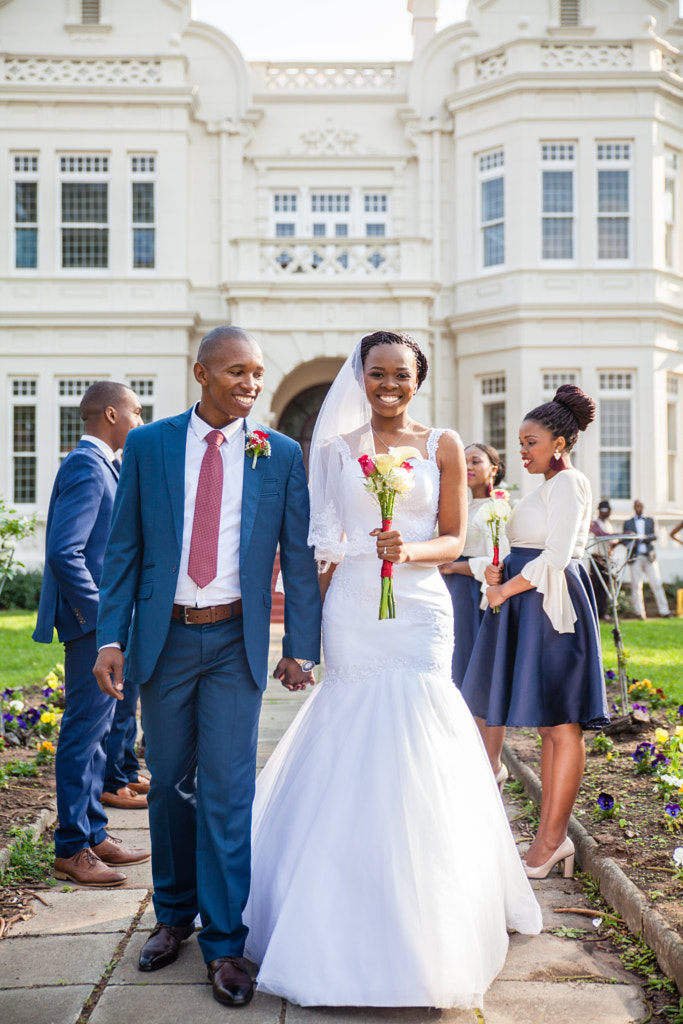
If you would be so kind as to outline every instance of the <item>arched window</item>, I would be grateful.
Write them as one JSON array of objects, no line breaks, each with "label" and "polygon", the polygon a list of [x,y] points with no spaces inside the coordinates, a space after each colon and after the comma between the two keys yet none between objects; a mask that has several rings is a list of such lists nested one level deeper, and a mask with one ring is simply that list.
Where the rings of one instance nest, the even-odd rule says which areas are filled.
[{"label": "arched window", "polygon": [[305,463],[307,467],[311,440],[316,420],[323,401],[331,385],[327,383],[315,386],[303,391],[290,401],[285,408],[280,418],[277,429],[298,442],[302,447]]}]

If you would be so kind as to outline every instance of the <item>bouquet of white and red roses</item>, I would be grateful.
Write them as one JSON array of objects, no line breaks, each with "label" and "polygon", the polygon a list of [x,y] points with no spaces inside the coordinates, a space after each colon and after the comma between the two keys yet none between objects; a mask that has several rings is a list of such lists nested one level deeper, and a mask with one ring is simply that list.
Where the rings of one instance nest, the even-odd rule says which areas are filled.
[{"label": "bouquet of white and red roses", "polygon": [[[392,529],[393,512],[396,495],[406,495],[414,485],[413,469],[409,460],[422,461],[422,457],[418,450],[412,447],[406,446],[389,449],[388,453],[373,456],[363,455],[358,460],[365,478],[365,486],[378,503],[382,517],[382,530],[387,531]],[[379,619],[392,619],[396,617],[396,608],[393,587],[393,562],[383,559],[381,570],[381,592],[379,614]]]},{"label": "bouquet of white and red roses", "polygon": [[[489,500],[481,509],[479,513],[480,518],[485,522],[489,529],[493,545],[493,566],[499,566],[499,556],[501,529],[508,520],[512,511],[509,502],[510,495],[508,491],[498,489],[493,490]],[[499,609],[494,606],[492,610],[495,614]]]}]

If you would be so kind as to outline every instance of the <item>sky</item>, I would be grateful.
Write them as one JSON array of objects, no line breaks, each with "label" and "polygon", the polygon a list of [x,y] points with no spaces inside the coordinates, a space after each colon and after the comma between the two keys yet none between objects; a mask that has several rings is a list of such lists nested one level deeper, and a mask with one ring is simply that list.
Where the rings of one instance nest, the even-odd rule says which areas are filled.
[{"label": "sky", "polygon": [[[407,0],[193,0],[194,18],[213,24],[230,36],[247,60],[365,60],[377,61],[410,60],[412,56],[412,17],[407,10]],[[466,0],[441,0],[438,29],[464,19]]]}]

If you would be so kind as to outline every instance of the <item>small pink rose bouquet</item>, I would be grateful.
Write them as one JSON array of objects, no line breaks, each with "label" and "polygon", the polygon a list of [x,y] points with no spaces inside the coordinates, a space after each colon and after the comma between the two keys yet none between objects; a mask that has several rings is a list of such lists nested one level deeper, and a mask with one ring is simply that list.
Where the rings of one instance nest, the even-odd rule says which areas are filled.
[{"label": "small pink rose bouquet", "polygon": [[[412,447],[406,446],[389,449],[388,453],[375,454],[374,459],[365,454],[357,460],[365,477],[364,485],[379,505],[382,517],[382,531],[389,531],[392,527],[393,513],[396,496],[407,494],[414,486],[413,468],[409,460],[422,461],[422,457],[418,450]],[[396,617],[396,610],[393,587],[393,575],[394,567],[391,561],[383,560],[381,570],[381,592],[379,614],[379,619],[392,619]]]},{"label": "small pink rose bouquet", "polygon": [[[489,529],[493,545],[493,566],[499,566],[500,543],[501,529],[508,520],[512,511],[509,502],[510,495],[508,491],[501,489],[492,490],[489,502],[480,509],[479,515]],[[492,607],[493,614],[499,611],[498,607]]]}]

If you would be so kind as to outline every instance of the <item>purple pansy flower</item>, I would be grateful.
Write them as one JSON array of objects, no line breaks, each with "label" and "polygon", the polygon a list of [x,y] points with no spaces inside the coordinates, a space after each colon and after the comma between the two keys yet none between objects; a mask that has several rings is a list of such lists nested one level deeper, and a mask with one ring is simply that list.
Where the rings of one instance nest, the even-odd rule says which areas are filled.
[{"label": "purple pansy flower", "polygon": [[665,807],[665,814],[672,818],[677,818],[681,813],[681,808],[679,804],[667,804]]},{"label": "purple pansy flower", "polygon": [[606,678],[609,680],[614,680],[616,677],[616,673],[612,670],[607,670],[605,673]]},{"label": "purple pansy flower", "polygon": [[615,801],[612,795],[603,792],[599,794],[597,801],[598,805],[602,811],[608,811],[613,809]]}]

